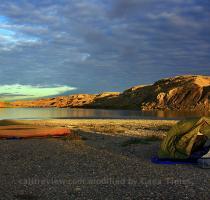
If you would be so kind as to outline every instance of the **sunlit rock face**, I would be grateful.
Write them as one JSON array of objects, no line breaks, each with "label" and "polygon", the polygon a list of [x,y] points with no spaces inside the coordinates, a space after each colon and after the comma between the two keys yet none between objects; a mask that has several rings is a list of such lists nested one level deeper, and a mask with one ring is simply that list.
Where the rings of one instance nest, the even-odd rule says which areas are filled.
[{"label": "sunlit rock face", "polygon": [[175,110],[209,110],[210,100],[210,76],[177,76],[179,77],[170,78],[161,80],[152,85],[150,89],[151,93],[147,97],[141,105],[142,110],[164,109]]},{"label": "sunlit rock face", "polygon": [[156,82],[152,85],[144,85],[136,86],[126,90],[122,93],[114,92],[109,92],[98,94],[81,94],[66,96],[51,98],[35,100],[36,101],[18,101],[11,103],[12,106],[17,107],[56,107],[89,108],[97,108],[120,109],[128,109],[151,110],[175,110],[210,111],[210,76],[196,76],[188,75],[186,76],[179,76],[160,80]]},{"label": "sunlit rock face", "polygon": [[210,76],[189,76],[179,76],[171,78],[163,79],[156,82],[152,85],[142,86],[143,85],[133,87],[129,89],[118,95],[113,96],[109,96],[103,100],[103,104],[101,98],[93,102],[92,106],[97,107],[132,109],[148,110],[179,110],[206,111],[210,110]]}]

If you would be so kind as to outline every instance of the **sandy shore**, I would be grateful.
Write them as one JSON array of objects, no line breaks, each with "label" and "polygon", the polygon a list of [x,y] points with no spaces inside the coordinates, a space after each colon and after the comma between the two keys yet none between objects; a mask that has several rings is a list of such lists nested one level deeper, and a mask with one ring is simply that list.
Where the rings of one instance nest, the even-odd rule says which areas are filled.
[{"label": "sandy shore", "polygon": [[123,120],[117,119],[70,119],[72,120],[66,119],[67,120],[61,119],[56,119],[54,120],[21,120],[15,122],[20,123],[22,123],[32,125],[58,126],[70,128],[72,130],[78,131],[91,132],[108,135],[119,136],[136,136],[138,137],[143,136],[147,137],[148,136],[154,136],[162,138],[172,125],[173,125],[178,121],[172,120],[127,120],[121,119]]},{"label": "sandy shore", "polygon": [[20,140],[0,140],[0,174],[1,180],[0,182],[1,200],[22,199],[44,200],[49,199],[53,200],[62,199],[135,199],[210,199],[210,195],[209,191],[210,185],[209,181],[210,177],[209,170],[201,169],[195,166],[187,165],[158,165],[150,162],[151,156],[156,154],[159,148],[160,140],[167,132],[167,130],[177,121],[137,120],[51,120],[27,121],[20,121],[29,124],[69,127],[73,132],[72,136],[59,138],[32,139]]}]

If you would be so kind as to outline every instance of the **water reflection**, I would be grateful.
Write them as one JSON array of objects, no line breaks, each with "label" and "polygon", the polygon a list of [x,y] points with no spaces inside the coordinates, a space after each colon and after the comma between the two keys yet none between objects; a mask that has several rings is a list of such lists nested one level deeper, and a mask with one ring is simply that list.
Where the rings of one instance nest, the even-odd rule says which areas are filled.
[{"label": "water reflection", "polygon": [[157,119],[155,118],[162,119],[181,119],[188,118],[197,117],[205,115],[206,116],[210,116],[209,112],[204,114],[203,113],[189,112],[164,111],[159,111],[143,112],[139,111],[121,110],[114,110],[92,109],[82,109],[60,108],[1,108],[0,111],[0,119],[49,119],[53,118],[57,119],[59,118],[63,119],[74,118],[97,118],[101,119],[101,118],[132,119]]}]

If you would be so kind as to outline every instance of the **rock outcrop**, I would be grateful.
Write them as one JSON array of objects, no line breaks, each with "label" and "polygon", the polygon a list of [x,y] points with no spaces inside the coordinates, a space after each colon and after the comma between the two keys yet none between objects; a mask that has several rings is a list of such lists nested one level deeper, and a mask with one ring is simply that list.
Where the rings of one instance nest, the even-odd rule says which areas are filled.
[{"label": "rock outcrop", "polygon": [[210,76],[198,76],[186,75],[163,79],[156,82],[152,85],[142,85],[133,87],[121,93],[115,92],[108,92],[95,95],[96,94],[81,94],[51,98],[49,98],[31,101],[18,101],[10,103],[14,107],[60,107],[83,108],[96,108],[119,109],[128,109],[151,110],[175,110],[210,111]]},{"label": "rock outcrop", "polygon": [[147,86],[137,92],[139,96],[143,96],[139,94],[142,93],[146,94],[141,102],[141,109],[144,110],[165,109],[172,110],[210,110],[210,76],[179,76],[177,77],[164,79],[159,81],[150,86]]}]

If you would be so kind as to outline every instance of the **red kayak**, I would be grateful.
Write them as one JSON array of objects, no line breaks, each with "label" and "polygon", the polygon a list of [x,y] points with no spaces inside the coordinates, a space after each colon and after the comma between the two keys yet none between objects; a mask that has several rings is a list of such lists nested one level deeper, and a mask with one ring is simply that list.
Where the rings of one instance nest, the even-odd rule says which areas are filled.
[{"label": "red kayak", "polygon": [[58,137],[67,135],[71,133],[69,129],[65,128],[55,127],[35,126],[29,125],[10,125],[6,126],[0,126],[0,139],[19,138],[31,138],[50,137]]}]

